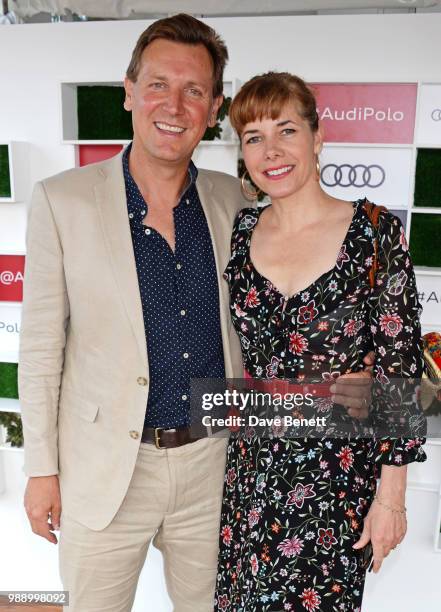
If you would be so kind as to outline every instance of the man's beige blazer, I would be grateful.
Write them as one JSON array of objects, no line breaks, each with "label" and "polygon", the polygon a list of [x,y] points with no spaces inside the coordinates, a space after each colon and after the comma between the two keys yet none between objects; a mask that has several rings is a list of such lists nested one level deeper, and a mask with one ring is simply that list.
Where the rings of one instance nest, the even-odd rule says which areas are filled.
[{"label": "man's beige blazer", "polygon": [[[135,466],[144,420],[149,388],[149,369],[141,302],[127,209],[121,154],[104,162],[68,171],[38,183],[34,190],[28,223],[27,250],[19,361],[19,390],[24,429],[25,451],[25,472],[29,477],[59,474],[62,500],[62,511],[93,529],[102,529],[110,523],[124,498]],[[212,238],[218,277],[222,335],[227,377],[240,377],[242,372],[240,345],[230,320],[228,287],[221,275],[229,259],[231,231],[236,212],[247,204],[242,198],[238,180],[226,174],[200,170],[196,184]]]}]

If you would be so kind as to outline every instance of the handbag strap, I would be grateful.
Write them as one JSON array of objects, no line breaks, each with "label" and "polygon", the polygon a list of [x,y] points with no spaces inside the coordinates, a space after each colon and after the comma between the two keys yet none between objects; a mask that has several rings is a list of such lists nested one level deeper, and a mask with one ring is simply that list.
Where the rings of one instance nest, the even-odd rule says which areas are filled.
[{"label": "handbag strap", "polygon": [[[368,218],[372,224],[375,230],[377,230],[379,225],[379,219],[380,215],[383,211],[387,211],[386,207],[374,204],[366,199],[363,205],[364,210]],[[374,252],[372,265],[369,271],[369,280],[370,286],[372,289],[375,285],[375,278],[378,267],[378,233],[376,233],[374,241]]]}]

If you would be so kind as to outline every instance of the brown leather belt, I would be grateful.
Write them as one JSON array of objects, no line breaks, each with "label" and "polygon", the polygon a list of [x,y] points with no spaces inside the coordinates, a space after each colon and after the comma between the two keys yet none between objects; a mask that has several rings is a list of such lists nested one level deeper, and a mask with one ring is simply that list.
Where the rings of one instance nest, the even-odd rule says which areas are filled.
[{"label": "brown leather belt", "polygon": [[141,443],[147,443],[154,444],[159,449],[173,448],[185,445],[186,444],[194,442],[200,439],[192,436],[190,427],[182,427],[174,429],[150,428],[144,427],[141,439]]}]

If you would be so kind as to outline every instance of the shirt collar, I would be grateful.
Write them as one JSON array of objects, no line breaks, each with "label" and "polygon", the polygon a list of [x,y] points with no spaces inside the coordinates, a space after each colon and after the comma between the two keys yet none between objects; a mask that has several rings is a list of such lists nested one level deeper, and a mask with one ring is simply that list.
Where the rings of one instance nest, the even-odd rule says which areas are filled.
[{"label": "shirt collar", "polygon": [[[139,193],[139,189],[130,172],[129,167],[129,157],[132,145],[131,142],[124,151],[122,156],[123,170],[129,213],[133,213],[136,208],[133,197],[130,197],[130,194]],[[186,193],[195,185],[198,174],[198,170],[191,159],[188,169],[189,182],[182,193],[180,199],[178,206],[181,204]],[[186,200],[189,204],[191,202],[191,198]],[[147,207],[149,205],[145,203]]]}]

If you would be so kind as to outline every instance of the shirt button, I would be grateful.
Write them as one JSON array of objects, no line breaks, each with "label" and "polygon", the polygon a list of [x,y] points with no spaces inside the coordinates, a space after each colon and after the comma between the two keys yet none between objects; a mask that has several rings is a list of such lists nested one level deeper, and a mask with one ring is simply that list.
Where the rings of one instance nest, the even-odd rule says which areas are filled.
[{"label": "shirt button", "polygon": [[182,395],[182,400],[186,401],[188,398],[189,397],[185,394]]},{"label": "shirt button", "polygon": [[182,267],[181,263],[177,263],[176,266],[176,267],[179,271]]},{"label": "shirt button", "polygon": [[145,215],[146,211],[144,210],[142,210],[141,213],[143,215]]},{"label": "shirt button", "polygon": [[184,309],[183,308],[180,312],[181,316],[185,316],[186,314],[186,310]]},{"label": "shirt button", "polygon": [[138,439],[139,437],[139,432],[134,430],[130,430],[132,431],[129,431],[129,434],[132,439]]},{"label": "shirt button", "polygon": [[128,215],[130,219],[133,219],[133,215],[134,217],[133,213],[129,213],[129,215]]},{"label": "shirt button", "polygon": [[183,355],[184,359],[188,359],[189,358],[189,354],[187,352],[183,353]]},{"label": "shirt button", "polygon": [[150,235],[151,234],[151,230],[147,228],[145,231],[146,236],[147,235]]},{"label": "shirt button", "polygon": [[187,197],[186,202],[187,205],[190,204],[190,201]]},{"label": "shirt button", "polygon": [[137,379],[137,383],[141,386],[146,386],[147,384],[147,379],[144,377],[138,377]]}]

